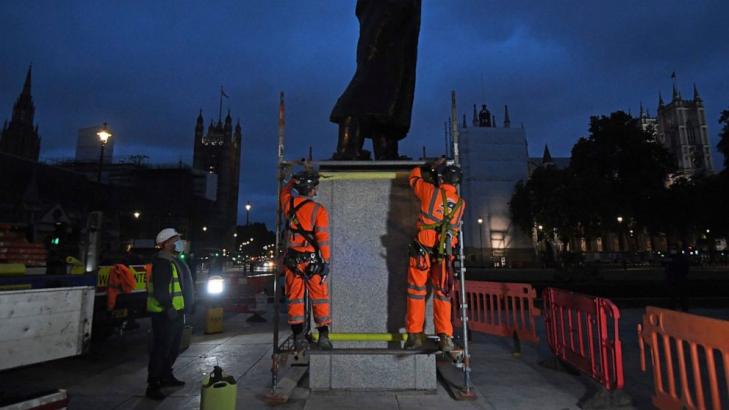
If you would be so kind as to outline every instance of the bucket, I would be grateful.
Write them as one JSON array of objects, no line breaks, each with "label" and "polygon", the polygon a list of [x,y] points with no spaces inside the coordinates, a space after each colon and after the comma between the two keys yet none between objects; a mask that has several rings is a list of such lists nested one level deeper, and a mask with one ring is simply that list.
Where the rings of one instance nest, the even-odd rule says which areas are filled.
[{"label": "bucket", "polygon": [[212,374],[204,377],[202,381],[201,398],[201,410],[235,410],[237,398],[237,387],[235,379],[232,376],[224,375],[220,367],[215,366]]}]

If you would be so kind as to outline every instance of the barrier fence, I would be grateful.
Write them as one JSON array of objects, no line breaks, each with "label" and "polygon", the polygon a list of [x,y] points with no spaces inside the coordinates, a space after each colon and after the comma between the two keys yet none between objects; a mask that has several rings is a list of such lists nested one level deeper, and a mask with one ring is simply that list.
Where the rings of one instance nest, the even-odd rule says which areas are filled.
[{"label": "barrier fence", "polygon": [[272,274],[256,274],[247,276],[235,276],[225,277],[224,309],[228,311],[242,313],[260,313],[265,312],[267,300],[266,290],[272,285]]},{"label": "barrier fence", "polygon": [[[729,322],[655,307],[648,306],[643,317],[643,323],[638,325],[638,332],[641,356],[641,369],[646,372],[645,344],[650,350],[655,391],[652,402],[658,409],[712,409],[716,410],[729,408]],[[708,384],[708,398],[703,387]],[[723,367],[723,378],[720,372]]]},{"label": "barrier fence", "polygon": [[591,377],[608,390],[622,389],[624,384],[622,350],[618,327],[619,326],[620,312],[616,305],[608,299],[579,294],[554,288],[548,288],[543,291],[545,324],[548,344],[556,357]]},{"label": "barrier fence", "polygon": [[[522,339],[536,344],[539,340],[536,329],[536,317],[540,316],[540,311],[535,306],[536,292],[530,284],[472,281],[465,281],[468,324],[469,329],[480,332],[500,336],[510,336],[515,337],[515,343]],[[460,284],[456,282],[451,298],[452,305],[454,312],[454,326],[458,327],[462,326],[460,308]]]}]

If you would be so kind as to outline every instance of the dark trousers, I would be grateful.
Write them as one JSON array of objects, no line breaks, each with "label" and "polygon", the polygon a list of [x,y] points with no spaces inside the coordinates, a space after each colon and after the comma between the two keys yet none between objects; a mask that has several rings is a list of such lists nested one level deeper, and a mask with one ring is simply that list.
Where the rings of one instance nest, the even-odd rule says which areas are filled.
[{"label": "dark trousers", "polygon": [[183,312],[179,311],[177,319],[170,320],[164,312],[160,313],[150,313],[152,324],[152,345],[150,349],[150,355],[148,367],[148,384],[157,383],[172,376],[172,367],[179,353],[180,344],[184,326],[184,317]]}]

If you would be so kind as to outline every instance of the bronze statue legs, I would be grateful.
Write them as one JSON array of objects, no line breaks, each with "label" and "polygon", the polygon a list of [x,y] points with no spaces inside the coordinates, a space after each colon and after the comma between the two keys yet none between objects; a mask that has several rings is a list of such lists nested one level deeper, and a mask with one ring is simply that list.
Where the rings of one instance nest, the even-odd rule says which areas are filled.
[{"label": "bronze statue legs", "polygon": [[344,119],[339,125],[339,132],[338,137],[337,150],[332,157],[333,160],[370,160],[370,152],[362,149],[364,141],[364,134],[360,123],[354,118],[350,116]]}]

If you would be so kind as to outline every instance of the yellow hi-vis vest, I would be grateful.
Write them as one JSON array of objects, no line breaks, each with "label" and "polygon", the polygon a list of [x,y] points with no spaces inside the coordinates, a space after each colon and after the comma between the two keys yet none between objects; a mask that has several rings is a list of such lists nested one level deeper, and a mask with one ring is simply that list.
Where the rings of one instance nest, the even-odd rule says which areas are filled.
[{"label": "yellow hi-vis vest", "polygon": [[[184,307],[184,300],[180,280],[174,263],[170,262],[172,269],[172,277],[169,286],[169,291],[172,298],[172,307],[176,310],[182,310]],[[147,291],[148,292],[147,303],[147,311],[157,313],[162,312],[163,308],[157,299],[154,296],[153,282],[150,280]]]}]

